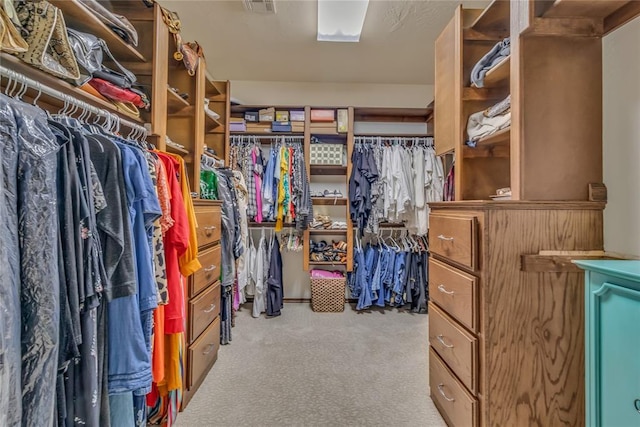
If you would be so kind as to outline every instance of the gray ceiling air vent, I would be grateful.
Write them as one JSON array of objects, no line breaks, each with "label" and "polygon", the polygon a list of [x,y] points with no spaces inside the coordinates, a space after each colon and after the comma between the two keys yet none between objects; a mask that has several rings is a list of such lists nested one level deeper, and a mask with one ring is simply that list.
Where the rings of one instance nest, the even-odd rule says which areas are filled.
[{"label": "gray ceiling air vent", "polygon": [[275,0],[244,0],[243,2],[246,10],[250,12],[266,14],[276,14]]}]

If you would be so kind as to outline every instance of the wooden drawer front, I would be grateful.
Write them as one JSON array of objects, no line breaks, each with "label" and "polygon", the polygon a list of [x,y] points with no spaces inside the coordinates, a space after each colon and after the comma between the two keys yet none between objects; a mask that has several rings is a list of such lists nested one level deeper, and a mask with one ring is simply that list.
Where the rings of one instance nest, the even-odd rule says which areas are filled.
[{"label": "wooden drawer front", "polygon": [[189,316],[190,332],[189,343],[193,342],[209,325],[220,313],[220,302],[221,294],[219,282],[207,288],[205,292],[189,302]]},{"label": "wooden drawer front", "polygon": [[474,331],[477,331],[477,311],[478,303],[477,278],[439,261],[432,258],[429,259],[429,294],[431,301],[435,302],[449,314],[465,326]]},{"label": "wooden drawer front", "polygon": [[442,358],[461,381],[472,393],[476,393],[478,349],[477,339],[457,325],[433,304],[429,303],[429,340],[431,347],[435,349]]},{"label": "wooden drawer front", "polygon": [[197,230],[197,238],[199,247],[205,246],[220,240],[221,230],[221,211],[220,207],[214,206],[207,206],[205,207],[196,207],[195,210],[198,227]]},{"label": "wooden drawer front", "polygon": [[456,263],[474,270],[476,269],[477,259],[477,224],[476,217],[463,217],[447,216],[436,214],[431,214],[429,220],[429,248],[432,252],[447,258]]},{"label": "wooden drawer front", "polygon": [[476,399],[468,393],[446,366],[434,350],[430,347],[429,358],[429,373],[430,391],[431,397],[445,419],[449,427],[464,427],[468,426],[473,427],[478,426],[478,403]]},{"label": "wooden drawer front", "polygon": [[219,245],[215,247],[202,252],[199,254],[198,258],[202,266],[202,268],[193,274],[191,281],[191,290],[190,297],[194,297],[211,284],[219,280],[220,274],[221,249]]},{"label": "wooden drawer front", "polygon": [[220,319],[218,316],[205,331],[188,349],[188,387],[190,388],[195,384],[199,383],[203,378],[217,358],[217,353],[220,346]]}]

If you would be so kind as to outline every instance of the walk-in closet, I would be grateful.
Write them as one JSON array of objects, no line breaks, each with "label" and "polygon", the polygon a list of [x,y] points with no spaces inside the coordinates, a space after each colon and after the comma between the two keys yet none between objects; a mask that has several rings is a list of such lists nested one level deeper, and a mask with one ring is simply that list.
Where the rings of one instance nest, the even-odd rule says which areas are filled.
[{"label": "walk-in closet", "polygon": [[439,1],[335,0],[3,0],[0,11],[0,427],[293,426],[640,426],[640,339],[633,330],[640,320],[639,176],[637,163],[640,141],[640,1],[508,0]]}]

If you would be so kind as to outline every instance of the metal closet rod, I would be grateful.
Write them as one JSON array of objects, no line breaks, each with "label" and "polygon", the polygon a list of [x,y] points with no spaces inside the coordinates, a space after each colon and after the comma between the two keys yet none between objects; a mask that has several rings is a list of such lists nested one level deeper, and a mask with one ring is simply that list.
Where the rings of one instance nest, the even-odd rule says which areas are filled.
[{"label": "metal closet rod", "polygon": [[378,139],[383,140],[392,140],[402,142],[433,142],[434,137],[427,137],[429,136],[421,137],[413,137],[379,136],[355,136],[355,142],[365,142]]},{"label": "metal closet rod", "polygon": [[145,127],[125,119],[123,119],[119,116],[103,109],[98,108],[64,93],[43,84],[15,71],[0,65],[0,75],[16,81],[21,84],[27,86],[58,99],[81,108],[91,113],[111,120],[115,119],[118,125],[123,125],[143,133],[143,135],[148,135],[148,131]]}]

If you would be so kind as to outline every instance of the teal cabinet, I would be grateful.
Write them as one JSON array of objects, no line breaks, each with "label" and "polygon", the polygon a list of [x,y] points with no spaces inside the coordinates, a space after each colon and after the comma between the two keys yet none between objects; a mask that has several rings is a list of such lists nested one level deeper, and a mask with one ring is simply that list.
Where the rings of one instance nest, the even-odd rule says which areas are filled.
[{"label": "teal cabinet", "polygon": [[585,343],[586,355],[586,426],[611,427],[640,427],[640,261],[595,260],[593,261],[575,261],[576,264],[585,270],[585,323],[586,339]]}]

